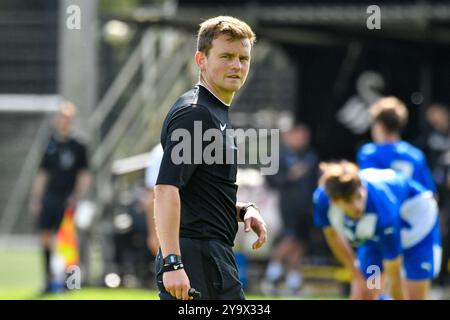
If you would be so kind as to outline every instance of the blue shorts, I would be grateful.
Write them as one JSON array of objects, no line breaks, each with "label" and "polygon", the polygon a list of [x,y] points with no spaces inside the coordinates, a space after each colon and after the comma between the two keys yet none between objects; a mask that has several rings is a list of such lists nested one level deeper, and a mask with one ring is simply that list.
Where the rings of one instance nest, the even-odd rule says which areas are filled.
[{"label": "blue shorts", "polygon": [[[438,221],[430,233],[422,240],[411,248],[403,250],[403,269],[406,279],[411,280],[426,280],[435,278],[440,272],[442,249]],[[384,272],[382,262],[383,259],[379,245],[374,242],[367,242],[357,249],[357,257],[360,270],[366,279],[374,275],[375,268],[379,268],[380,272]]]}]

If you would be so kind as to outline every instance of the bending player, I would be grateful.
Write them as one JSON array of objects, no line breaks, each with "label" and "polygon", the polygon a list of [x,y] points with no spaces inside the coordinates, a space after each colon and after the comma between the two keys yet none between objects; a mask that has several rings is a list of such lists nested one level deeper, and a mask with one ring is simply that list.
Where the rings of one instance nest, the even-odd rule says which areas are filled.
[{"label": "bending player", "polygon": [[[437,206],[432,193],[413,180],[389,170],[368,169],[359,171],[356,165],[344,161],[339,163],[322,164],[321,168],[324,172],[320,183],[323,187],[317,189],[315,193],[315,223],[323,229],[328,243],[339,260],[352,271],[354,278],[352,285],[352,298],[361,299],[376,299],[384,289],[396,299],[425,299],[432,280],[439,273],[441,252]],[[366,279],[372,278],[375,268],[379,268],[382,277],[379,281],[385,285],[373,289],[368,287]],[[406,272],[405,279],[401,276],[402,268]],[[350,242],[355,246],[356,254],[348,243]]]}]

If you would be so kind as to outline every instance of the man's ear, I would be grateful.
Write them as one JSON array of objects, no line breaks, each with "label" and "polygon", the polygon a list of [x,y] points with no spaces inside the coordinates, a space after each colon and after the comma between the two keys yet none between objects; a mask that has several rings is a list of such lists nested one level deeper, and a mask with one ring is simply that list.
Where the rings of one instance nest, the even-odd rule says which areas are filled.
[{"label": "man's ear", "polygon": [[200,51],[196,51],[195,56],[195,61],[200,71],[203,72],[206,68],[206,57],[204,53]]}]

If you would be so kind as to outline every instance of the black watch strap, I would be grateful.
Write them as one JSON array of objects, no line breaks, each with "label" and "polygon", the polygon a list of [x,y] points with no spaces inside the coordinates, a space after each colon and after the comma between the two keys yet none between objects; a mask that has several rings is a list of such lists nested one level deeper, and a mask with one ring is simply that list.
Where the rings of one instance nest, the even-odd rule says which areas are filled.
[{"label": "black watch strap", "polygon": [[259,211],[259,209],[256,205],[255,203],[247,203],[247,204],[243,206],[239,212],[239,216],[242,221],[244,221],[244,218],[247,211],[249,207],[253,207],[257,210]]},{"label": "black watch strap", "polygon": [[182,262],[175,264],[165,264],[162,266],[161,273],[173,271],[184,269],[184,266]]},{"label": "black watch strap", "polygon": [[158,273],[158,275],[159,275],[165,272],[175,271],[177,270],[184,269],[184,265],[181,259],[181,255],[172,254],[170,254],[163,258],[163,264],[161,268]]},{"label": "black watch strap", "polygon": [[164,265],[169,264],[174,264],[181,263],[182,261],[181,256],[179,255],[174,254],[170,254],[163,258],[163,263]]}]

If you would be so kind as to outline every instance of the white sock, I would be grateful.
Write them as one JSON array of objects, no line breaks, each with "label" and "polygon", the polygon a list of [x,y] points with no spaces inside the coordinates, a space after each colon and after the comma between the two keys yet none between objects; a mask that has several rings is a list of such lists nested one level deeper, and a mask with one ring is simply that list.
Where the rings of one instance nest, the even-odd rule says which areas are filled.
[{"label": "white sock", "polygon": [[280,279],[283,274],[283,267],[281,263],[277,262],[270,262],[266,270],[265,276],[268,280],[272,281],[276,281]]},{"label": "white sock", "polygon": [[291,271],[287,274],[286,279],[286,287],[292,290],[296,290],[300,288],[303,282],[303,277],[301,273],[297,271]]}]

